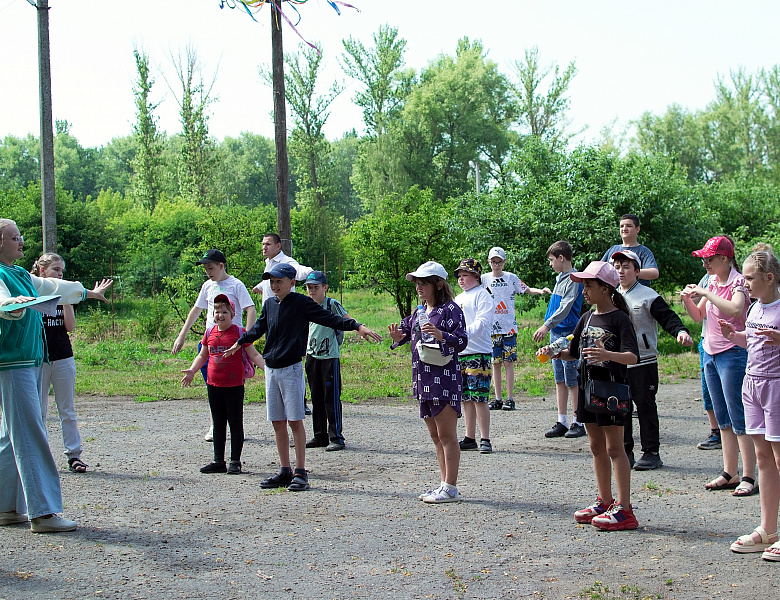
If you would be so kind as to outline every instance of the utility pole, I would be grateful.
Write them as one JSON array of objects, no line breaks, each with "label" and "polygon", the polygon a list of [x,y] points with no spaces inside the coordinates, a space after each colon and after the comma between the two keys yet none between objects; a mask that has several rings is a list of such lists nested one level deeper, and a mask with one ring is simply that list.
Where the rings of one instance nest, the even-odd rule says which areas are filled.
[{"label": "utility pole", "polygon": [[40,128],[40,153],[42,212],[43,252],[57,252],[56,210],[55,195],[52,106],[51,93],[51,81],[48,4],[48,0],[37,0],[37,4],[32,0],[27,1],[37,9],[39,65]]},{"label": "utility pole", "polygon": [[479,163],[474,161],[469,161],[469,165],[475,172],[475,188],[477,197],[480,193],[480,170]]},{"label": "utility pole", "polygon": [[281,23],[281,0],[272,0],[271,20],[272,40],[272,63],[273,99],[275,130],[276,168],[277,228],[282,244],[282,251],[290,257],[292,254],[291,229],[289,195],[289,171],[287,147],[286,108],[284,73],[284,60]]}]

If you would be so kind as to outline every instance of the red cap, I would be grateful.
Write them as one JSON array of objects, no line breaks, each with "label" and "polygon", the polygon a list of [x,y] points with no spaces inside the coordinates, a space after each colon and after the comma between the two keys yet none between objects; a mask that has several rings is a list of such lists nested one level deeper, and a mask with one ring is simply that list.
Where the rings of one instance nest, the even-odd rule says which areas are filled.
[{"label": "red cap", "polygon": [[692,254],[694,257],[707,258],[717,255],[722,255],[730,258],[734,258],[734,248],[732,243],[724,236],[717,236],[709,239],[701,250],[693,251]]}]

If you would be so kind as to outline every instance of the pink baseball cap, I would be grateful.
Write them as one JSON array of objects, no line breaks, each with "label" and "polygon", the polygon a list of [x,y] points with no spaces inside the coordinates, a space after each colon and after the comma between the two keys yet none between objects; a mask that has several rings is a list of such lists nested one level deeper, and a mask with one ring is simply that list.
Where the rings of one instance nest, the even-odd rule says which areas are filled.
[{"label": "pink baseball cap", "polygon": [[620,281],[618,273],[614,266],[606,262],[600,261],[593,261],[583,271],[570,274],[571,280],[580,283],[585,279],[597,279],[615,288],[619,286]]},{"label": "pink baseball cap", "polygon": [[717,255],[722,255],[730,258],[734,258],[734,248],[732,243],[724,236],[717,236],[709,239],[701,250],[693,251],[692,254],[694,257],[707,258]]},{"label": "pink baseball cap", "polygon": [[224,303],[228,303],[232,310],[234,315],[236,314],[235,303],[225,294],[219,294],[214,298],[213,303],[217,303],[219,302]]}]

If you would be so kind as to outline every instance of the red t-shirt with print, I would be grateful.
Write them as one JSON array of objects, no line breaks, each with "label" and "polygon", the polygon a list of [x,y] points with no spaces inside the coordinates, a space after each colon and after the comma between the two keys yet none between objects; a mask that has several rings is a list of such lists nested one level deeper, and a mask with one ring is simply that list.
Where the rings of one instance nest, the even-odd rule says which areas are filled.
[{"label": "red t-shirt with print", "polygon": [[224,352],[235,344],[242,333],[237,325],[233,324],[226,330],[221,332],[216,326],[206,332],[202,341],[202,345],[208,347],[209,359],[207,370],[207,384],[217,387],[236,387],[244,384],[244,369],[241,351],[237,352],[229,357],[224,357]]}]

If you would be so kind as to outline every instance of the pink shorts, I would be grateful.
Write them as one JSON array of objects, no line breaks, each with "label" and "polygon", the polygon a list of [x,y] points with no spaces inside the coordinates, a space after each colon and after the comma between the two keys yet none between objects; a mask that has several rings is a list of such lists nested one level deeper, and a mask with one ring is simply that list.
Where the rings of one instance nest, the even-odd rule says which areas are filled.
[{"label": "pink shorts", "polygon": [[746,428],[746,433],[752,435],[763,435],[768,442],[780,442],[780,380],[755,377],[750,375],[745,375],[743,382],[742,396],[744,409]]}]

